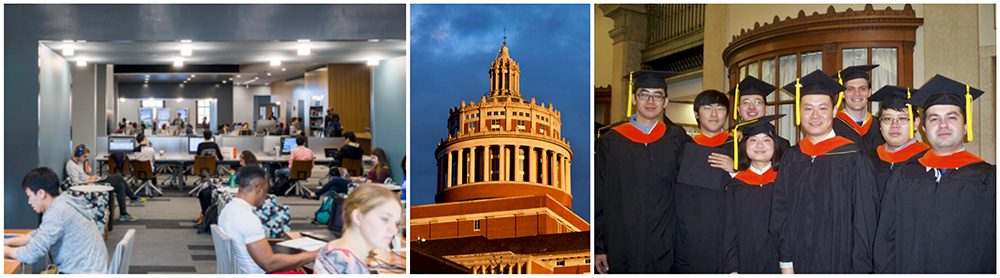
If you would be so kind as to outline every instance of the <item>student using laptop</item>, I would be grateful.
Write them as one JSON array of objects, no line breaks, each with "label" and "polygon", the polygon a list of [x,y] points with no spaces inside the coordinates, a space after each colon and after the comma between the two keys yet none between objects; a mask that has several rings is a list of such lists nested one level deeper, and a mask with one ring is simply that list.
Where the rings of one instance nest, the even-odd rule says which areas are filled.
[{"label": "student using laptop", "polygon": [[305,252],[292,255],[288,254],[275,254],[266,239],[264,227],[253,212],[253,208],[262,206],[268,195],[267,190],[268,184],[265,178],[263,169],[255,165],[249,165],[241,168],[239,190],[235,197],[224,207],[219,216],[219,229],[231,238],[234,251],[241,273],[260,274],[295,269],[301,267],[315,259],[318,251]]},{"label": "student using laptop", "polygon": [[83,143],[74,148],[74,153],[70,160],[66,164],[65,169],[67,176],[72,183],[108,183],[113,187],[118,202],[120,213],[119,221],[136,221],[137,218],[127,213],[126,206],[126,196],[131,199],[133,204],[140,203],[144,203],[146,199],[137,197],[128,187],[121,175],[116,173],[100,180],[97,176],[90,176],[92,170],[87,161],[90,150]]},{"label": "student using laptop", "polygon": [[327,192],[332,190],[338,193],[347,193],[348,185],[352,182],[363,183],[367,182],[382,183],[389,177],[391,173],[385,153],[381,148],[376,148],[372,150],[372,162],[374,163],[374,167],[369,171],[366,177],[334,177],[325,185],[319,190],[311,194],[308,198],[317,199]]},{"label": "student using laptop", "polygon": [[33,263],[47,256],[51,256],[60,273],[102,273],[107,266],[108,256],[104,241],[93,219],[93,214],[84,198],[71,196],[70,194],[60,194],[58,176],[50,168],[42,167],[28,172],[23,179],[21,186],[28,198],[28,203],[36,213],[42,214],[41,222],[38,228],[25,235],[4,240],[4,256],[26,263]]}]

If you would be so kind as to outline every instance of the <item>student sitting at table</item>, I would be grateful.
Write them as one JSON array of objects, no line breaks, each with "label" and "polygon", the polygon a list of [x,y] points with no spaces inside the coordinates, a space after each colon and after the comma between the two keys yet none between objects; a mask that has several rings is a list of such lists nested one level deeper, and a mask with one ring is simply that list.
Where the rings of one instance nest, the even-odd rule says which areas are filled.
[{"label": "student sitting at table", "polygon": [[309,149],[305,147],[307,141],[306,137],[301,135],[296,137],[297,148],[293,149],[290,155],[288,168],[280,169],[275,172],[277,176],[283,177],[287,179],[291,174],[291,169],[294,161],[313,161],[313,165],[315,165],[314,158],[314,153]]},{"label": "student sitting at table", "polygon": [[[154,163],[156,159],[156,152],[154,148],[149,144],[148,139],[144,134],[137,134],[136,137],[136,141],[139,142],[139,146],[135,150],[132,156],[132,160],[144,161],[148,161],[150,164],[150,169],[153,169],[155,174],[155,166]],[[154,176],[151,179],[153,185],[156,186],[157,184],[157,180],[154,174]]]},{"label": "student sitting at table", "polygon": [[92,170],[87,161],[90,150],[83,143],[74,148],[74,153],[70,160],[66,163],[65,170],[66,174],[72,183],[80,183],[84,184],[91,183],[109,183],[113,188],[117,199],[120,212],[119,221],[136,221],[137,218],[127,213],[126,206],[126,197],[130,198],[132,204],[143,203],[147,200],[136,196],[135,193],[128,189],[128,186],[124,179],[121,175],[116,173],[99,180],[97,176],[90,176]]},{"label": "student sitting at table", "polygon": [[222,232],[232,238],[233,254],[237,259],[241,273],[258,274],[296,269],[301,267],[315,259],[318,251],[305,252],[292,255],[288,254],[274,254],[265,236],[265,231],[263,225],[253,211],[253,207],[261,207],[268,196],[267,191],[268,184],[263,169],[255,165],[249,165],[240,170],[240,186],[234,198],[224,207],[219,216],[219,227]]},{"label": "student sitting at table", "polygon": [[349,131],[342,134],[345,141],[345,144],[334,154],[333,159],[330,163],[331,168],[341,165],[341,161],[346,158],[353,159],[362,159],[364,151],[357,142],[355,133]]},{"label": "student sitting at table", "polygon": [[343,235],[338,239],[331,241],[320,249],[314,264],[314,274],[369,274],[367,259],[370,252],[376,248],[389,248],[393,238],[398,235],[402,211],[402,206],[398,198],[391,192],[383,187],[371,185],[364,185],[355,189],[346,199],[343,205]]},{"label": "student sitting at table", "polygon": [[[199,194],[199,199],[201,207],[201,215],[196,222],[195,227],[201,226],[204,222],[205,214],[208,208],[212,203],[212,187],[202,190]],[[241,168],[248,165],[254,165],[260,167],[259,162],[253,152],[248,150],[245,150],[240,153],[239,160]],[[240,184],[240,174],[238,171],[234,177],[237,186]],[[227,186],[227,181],[221,181],[220,186]]]},{"label": "student sitting at table", "polygon": [[381,148],[376,148],[372,150],[372,162],[375,164],[365,177],[351,177],[347,178],[341,177],[334,177],[319,190],[314,193],[310,194],[309,198],[317,199],[327,192],[332,190],[337,193],[347,193],[348,189],[348,185],[352,182],[362,183],[367,182],[382,183],[389,177],[391,173],[385,153]]},{"label": "student sitting at table", "polygon": [[157,133],[157,135],[167,136],[171,136],[170,131],[167,123],[163,123]]},{"label": "student sitting at table", "polygon": [[250,136],[254,135],[252,130],[249,129],[249,125],[248,123],[244,123],[241,130],[240,131],[239,135],[242,136]]},{"label": "student sitting at table", "polygon": [[216,156],[218,160],[224,160],[220,149],[217,143],[211,141],[213,134],[211,130],[206,130],[202,133],[205,140],[198,145],[196,153],[200,156]]},{"label": "student sitting at table", "polygon": [[23,179],[21,186],[28,198],[28,203],[36,213],[42,214],[41,222],[38,228],[25,235],[4,240],[4,256],[29,264],[50,255],[60,273],[101,273],[106,269],[108,260],[107,249],[95,222],[92,218],[94,214],[84,198],[71,196],[70,194],[59,194],[59,178],[50,168],[42,167],[28,172]]}]

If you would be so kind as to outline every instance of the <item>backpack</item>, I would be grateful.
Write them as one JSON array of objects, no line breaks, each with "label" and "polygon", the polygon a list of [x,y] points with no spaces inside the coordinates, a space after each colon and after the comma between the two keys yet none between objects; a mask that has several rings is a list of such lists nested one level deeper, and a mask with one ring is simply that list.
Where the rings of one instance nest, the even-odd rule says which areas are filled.
[{"label": "backpack", "polygon": [[210,232],[210,226],[213,224],[218,224],[218,219],[220,210],[217,204],[213,204],[207,208],[205,214],[203,223],[198,228],[199,233],[203,233]]},{"label": "backpack", "polygon": [[313,220],[313,224],[327,224],[332,215],[331,209],[333,204],[333,197],[328,195],[323,200],[320,207],[315,212],[315,219]]},{"label": "backpack", "polygon": [[280,196],[286,196],[285,193],[291,186],[292,185],[290,179],[284,179],[280,178],[276,181],[275,185],[270,187],[268,193]]}]

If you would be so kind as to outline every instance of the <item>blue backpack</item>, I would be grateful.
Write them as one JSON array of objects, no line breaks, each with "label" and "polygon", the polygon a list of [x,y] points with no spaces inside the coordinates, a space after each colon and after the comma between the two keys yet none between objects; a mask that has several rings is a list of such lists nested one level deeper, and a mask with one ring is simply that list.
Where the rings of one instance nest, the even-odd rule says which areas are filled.
[{"label": "blue backpack", "polygon": [[332,217],[331,212],[334,196],[328,195],[324,197],[324,198],[319,209],[315,211],[315,219],[313,222],[316,224],[328,224],[329,220]]}]

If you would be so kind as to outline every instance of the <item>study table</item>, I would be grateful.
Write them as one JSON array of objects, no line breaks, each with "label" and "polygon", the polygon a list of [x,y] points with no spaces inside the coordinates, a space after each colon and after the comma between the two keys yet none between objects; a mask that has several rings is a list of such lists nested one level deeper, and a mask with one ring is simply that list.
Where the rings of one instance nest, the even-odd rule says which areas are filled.
[{"label": "study table", "polygon": [[[23,263],[14,259],[6,258],[5,256],[4,263],[4,274],[23,274],[24,270]],[[4,234],[27,234],[35,229],[4,229]]]},{"label": "study table", "polygon": [[[195,155],[191,154],[182,155],[174,154],[161,155],[157,154],[154,164],[158,169],[172,169],[172,173],[167,179],[171,185],[176,185],[180,191],[184,191],[185,183],[184,174],[186,166],[193,165]],[[289,156],[257,156],[257,160],[265,167],[275,167],[275,169],[279,169],[281,165],[289,161]],[[239,158],[224,158],[226,159],[216,161],[217,167],[224,165],[231,167],[234,165],[239,165]],[[101,156],[96,158],[98,163],[98,171],[102,176],[107,166],[108,156]],[[320,165],[327,164],[333,160],[332,158],[314,155],[314,163]],[[217,171],[216,174],[221,177],[225,171]],[[157,172],[155,168],[153,172]]]}]

